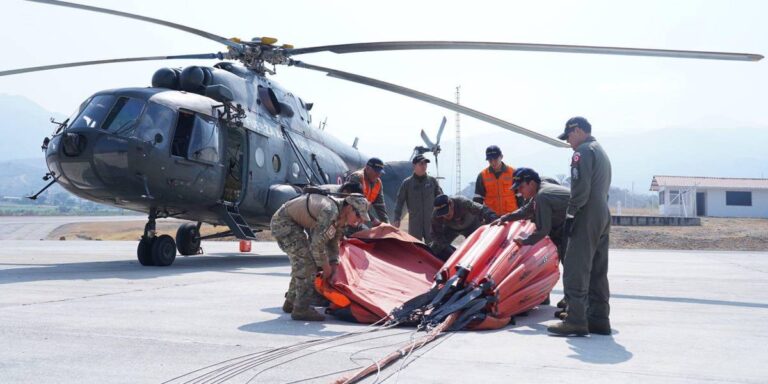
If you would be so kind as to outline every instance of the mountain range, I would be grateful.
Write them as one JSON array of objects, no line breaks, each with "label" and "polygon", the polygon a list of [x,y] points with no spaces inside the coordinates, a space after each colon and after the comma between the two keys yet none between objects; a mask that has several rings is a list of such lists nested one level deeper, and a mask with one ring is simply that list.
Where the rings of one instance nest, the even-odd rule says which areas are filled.
[{"label": "mountain range", "polygon": [[[644,132],[612,134],[610,127],[594,127],[594,134],[608,153],[613,167],[613,186],[641,193],[648,190],[653,175],[666,175],[761,178],[768,176],[768,126],[744,126],[734,122],[722,121],[705,121],[677,127],[650,128]],[[55,127],[47,121],[52,117],[61,122],[66,117],[49,111],[25,97],[0,94],[0,166],[0,195],[19,195],[28,193],[43,184],[39,178],[47,171],[40,148],[43,138],[51,133]],[[505,162],[515,167],[526,166],[536,169],[540,174],[553,177],[569,174],[571,150],[546,146],[499,129],[493,133],[473,135],[469,132],[462,140],[462,188],[474,181],[478,172],[487,165],[483,152],[489,144],[497,144],[503,149]],[[440,158],[440,175],[446,177],[441,181],[447,193],[454,193],[455,146],[451,127],[446,127]],[[404,160],[415,145],[422,145],[415,131],[408,145],[376,143],[377,153],[366,153],[386,160]],[[429,173],[435,173],[434,163]]]}]

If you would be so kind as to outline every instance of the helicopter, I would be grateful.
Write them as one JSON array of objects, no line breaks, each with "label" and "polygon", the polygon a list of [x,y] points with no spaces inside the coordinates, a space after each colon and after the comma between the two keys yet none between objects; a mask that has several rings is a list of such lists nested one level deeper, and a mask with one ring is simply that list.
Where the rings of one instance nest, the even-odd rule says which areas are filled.
[{"label": "helicopter", "polygon": [[[1,76],[100,64],[179,59],[218,60],[211,66],[190,66],[182,68],[160,68],[153,74],[150,87],[124,88],[98,91],[82,103],[70,117],[56,125],[53,135],[44,139],[42,146],[49,171],[44,177],[48,182],[32,199],[57,182],[80,198],[148,214],[148,218],[136,250],[139,263],[145,266],[170,266],[177,255],[199,254],[201,240],[232,235],[240,239],[255,239],[255,232],[267,227],[273,213],[285,202],[301,194],[305,186],[340,184],[349,173],[364,167],[368,157],[357,150],[357,141],[351,146],[312,125],[311,104],[273,81],[277,66],[290,66],[326,74],[330,77],[370,86],[436,105],[554,146],[568,148],[563,142],[459,104],[395,84],[294,59],[295,56],[324,52],[343,54],[378,51],[450,49],[528,51],[750,61],[759,61],[764,57],[758,54],[519,43],[452,41],[403,41],[356,43],[297,48],[287,44],[279,45],[274,37],[259,37],[248,40],[224,37],[176,23],[110,9],[54,0],[27,0],[33,2],[123,17],[178,29],[225,45],[226,52],[84,61],[0,71]],[[411,161],[389,161],[382,176],[386,205],[392,211],[398,186],[411,172]],[[191,221],[180,226],[175,237],[156,234],[156,219],[170,217]],[[415,146],[413,155],[431,152],[438,158],[441,137],[446,121],[444,117],[434,142],[422,131],[421,137],[426,146]],[[225,226],[228,230],[204,237],[199,234],[202,223]]]}]

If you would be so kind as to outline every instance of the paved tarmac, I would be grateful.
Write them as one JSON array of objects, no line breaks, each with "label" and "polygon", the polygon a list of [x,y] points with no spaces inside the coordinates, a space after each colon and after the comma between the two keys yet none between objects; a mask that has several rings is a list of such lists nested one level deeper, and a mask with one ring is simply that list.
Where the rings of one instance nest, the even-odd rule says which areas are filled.
[{"label": "paved tarmac", "polygon": [[[78,241],[22,241],[0,240],[0,383],[245,383],[331,382],[340,375],[332,372],[367,364],[414,336],[412,328],[379,329],[332,320],[322,323],[294,322],[279,310],[290,275],[287,259],[272,242],[254,243],[253,254],[236,254],[237,243],[204,243],[205,256],[179,257],[171,267],[141,267],[135,259],[136,242]],[[554,307],[544,307],[517,319],[517,324],[497,331],[452,333],[425,347],[366,382],[413,383],[760,383],[768,382],[768,253],[611,250],[610,273],[614,335],[566,338],[548,336],[545,327],[553,322]],[[562,292],[558,285],[552,299],[558,299]],[[293,348],[275,349],[304,342]],[[327,342],[307,343],[320,338]]]},{"label": "paved tarmac", "polygon": [[41,240],[46,238],[53,231],[60,226],[71,223],[100,222],[133,221],[137,221],[146,222],[146,217],[135,215],[130,215],[126,216],[0,216],[0,240]]}]

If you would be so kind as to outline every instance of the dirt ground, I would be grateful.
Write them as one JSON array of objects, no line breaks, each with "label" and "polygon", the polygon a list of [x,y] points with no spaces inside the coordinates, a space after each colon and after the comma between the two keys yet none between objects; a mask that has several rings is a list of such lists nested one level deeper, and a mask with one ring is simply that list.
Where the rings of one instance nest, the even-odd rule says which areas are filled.
[{"label": "dirt ground", "polygon": [[[725,250],[768,251],[768,219],[702,218],[702,226],[676,227],[648,226],[650,227],[613,226],[611,232],[611,248],[620,249],[669,249],[692,250]],[[143,230],[144,222],[85,223],[67,224],[58,228],[47,237],[49,239],[84,240],[138,240]],[[180,221],[158,221],[157,228],[159,233],[174,236],[179,225]],[[222,231],[227,228],[203,225],[201,232],[205,235]],[[269,231],[257,232],[257,238],[262,241],[273,240]],[[402,223],[400,228],[407,228],[407,218]],[[236,240],[230,237],[221,240]]]},{"label": "dirt ground", "polygon": [[665,226],[650,226],[646,227],[636,226],[613,226],[611,230],[610,248],[629,249],[667,249],[690,250],[732,250],[755,251],[768,251],[768,219],[705,218],[701,218],[702,226],[683,226],[679,227]]},{"label": "dirt ground", "polygon": [[[66,224],[59,227],[48,235],[47,239],[54,240],[139,240],[144,230],[144,222],[136,221],[124,221],[118,222],[78,223]],[[174,237],[179,226],[184,221],[170,220],[158,220],[156,225],[157,235],[166,234]],[[201,228],[201,233],[203,236],[225,231],[227,228],[222,226],[215,227],[204,223]],[[272,240],[268,230],[264,232],[257,232],[256,236],[259,241],[265,241]],[[217,240],[232,241],[237,240],[233,237],[225,237]]]}]

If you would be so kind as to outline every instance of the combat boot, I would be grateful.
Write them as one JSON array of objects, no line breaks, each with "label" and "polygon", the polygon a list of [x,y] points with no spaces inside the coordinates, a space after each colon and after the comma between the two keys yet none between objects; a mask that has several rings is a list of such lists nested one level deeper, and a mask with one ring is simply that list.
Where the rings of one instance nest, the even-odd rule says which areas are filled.
[{"label": "combat boot", "polygon": [[563,309],[555,312],[554,317],[559,319],[564,321],[567,316],[567,313],[565,309]]},{"label": "combat boot", "polygon": [[312,308],[308,306],[299,307],[295,306],[294,307],[290,317],[294,320],[305,321],[321,321],[325,320],[325,316],[317,312]]},{"label": "combat boot", "polygon": [[612,333],[609,320],[605,319],[606,320],[590,320],[589,322],[588,329],[590,334],[607,335],[611,335]]},{"label": "combat boot", "polygon": [[285,313],[292,313],[293,311],[294,305],[293,307],[293,302],[286,298],[282,306],[282,311]]},{"label": "combat boot", "polygon": [[556,305],[559,308],[566,308],[567,304],[566,298],[565,297],[559,301]]},{"label": "combat boot", "polygon": [[318,307],[326,307],[330,306],[330,301],[322,295],[316,291],[313,290],[310,301],[310,305]]},{"label": "combat boot", "polygon": [[580,325],[574,324],[564,321],[563,321],[555,325],[547,327],[547,331],[553,334],[561,336],[585,336],[589,334],[589,330],[587,324]]}]

